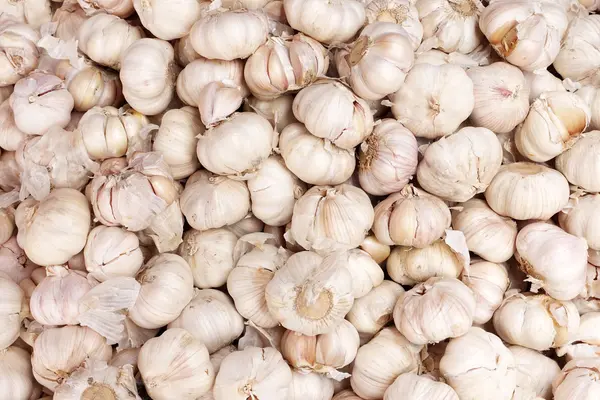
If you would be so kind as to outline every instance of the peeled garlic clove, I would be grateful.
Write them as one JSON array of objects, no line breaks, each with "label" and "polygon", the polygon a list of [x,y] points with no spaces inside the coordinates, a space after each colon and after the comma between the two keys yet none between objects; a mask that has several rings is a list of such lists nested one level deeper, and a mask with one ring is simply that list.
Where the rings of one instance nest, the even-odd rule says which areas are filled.
[{"label": "peeled garlic clove", "polygon": [[475,297],[476,305],[473,320],[475,324],[484,324],[490,320],[496,310],[502,303],[504,295],[510,284],[507,269],[505,265],[484,261],[475,261],[470,264],[468,272],[463,271],[461,280],[464,284],[471,289]]},{"label": "peeled garlic clove", "polygon": [[526,81],[526,85],[529,91],[529,102],[532,103],[544,92],[566,91],[562,81],[551,73],[546,68],[532,72],[526,71],[522,71]]},{"label": "peeled garlic clove", "polygon": [[389,256],[391,251],[390,246],[382,243],[378,241],[374,235],[368,235],[363,241],[360,246],[361,249],[369,254],[374,261],[378,264],[383,263]]},{"label": "peeled garlic clove", "polygon": [[173,7],[169,1],[161,0],[133,0],[133,5],[142,25],[156,37],[163,40],[171,40],[183,37],[189,33],[194,23],[208,10],[209,6],[205,3],[199,1],[191,0],[178,2],[177,7]]},{"label": "peeled garlic clove", "polygon": [[35,28],[7,16],[0,24],[0,48],[2,51],[2,56],[0,56],[0,85],[5,86],[17,83],[22,78],[26,76],[37,67],[39,55],[39,51],[36,44],[40,37],[39,32]]},{"label": "peeled garlic clove", "polygon": [[300,252],[291,256],[283,267],[276,272],[272,280],[266,286],[266,299],[269,310],[276,319],[286,328],[308,335],[313,335],[331,332],[340,322],[352,307],[353,301],[351,275],[343,263],[343,256],[335,253],[325,258],[313,252]]},{"label": "peeled garlic clove", "polygon": [[3,330],[0,336],[0,352],[12,345],[18,339],[22,320],[29,314],[27,305],[28,301],[23,290],[6,274],[0,272],[0,296],[2,303],[2,308],[0,314],[0,322],[3,326]]},{"label": "peeled garlic clove", "polygon": [[550,398],[552,394],[552,383],[556,377],[560,374],[561,370],[556,361],[536,351],[520,346],[510,346],[509,349],[514,356],[516,365],[517,377],[517,388],[529,389],[535,392],[539,396],[543,398]]},{"label": "peeled garlic clove", "polygon": [[596,194],[586,194],[586,195],[570,200],[569,205],[564,210],[559,213],[559,225],[569,234],[585,239],[590,249],[600,249],[600,237],[596,232],[595,226],[598,226],[597,218],[600,218],[600,195]]},{"label": "peeled garlic clove", "polygon": [[31,355],[27,351],[15,346],[10,347],[0,351],[0,387],[2,387],[3,392],[6,397],[12,399],[26,400],[31,398],[34,394],[34,387],[35,383],[31,367]]},{"label": "peeled garlic clove", "polygon": [[209,359],[209,354],[205,345],[191,334],[183,329],[168,329],[159,337],[148,340],[141,348],[138,358],[138,367],[148,394],[154,399],[159,400],[176,398],[187,399],[195,399],[211,390],[215,377],[213,367]]},{"label": "peeled garlic clove", "polygon": [[143,255],[139,247],[139,241],[137,237],[134,233],[126,231],[118,227],[107,227],[102,225],[95,228],[90,232],[84,251],[85,267],[92,277],[101,282],[111,278],[122,276],[127,276],[134,277],[143,264]]},{"label": "peeled garlic clove", "polygon": [[386,324],[392,320],[393,309],[399,297],[404,293],[404,289],[396,283],[385,279],[381,284],[375,287],[363,297],[356,299],[346,318],[356,328],[359,333],[367,333],[374,334],[381,330]]},{"label": "peeled garlic clove", "polygon": [[291,231],[294,238],[303,248],[325,254],[338,250],[348,250],[359,246],[373,223],[374,213],[370,200],[366,193],[359,188],[345,184],[333,187],[327,186],[315,186],[308,190],[295,204],[292,219]]},{"label": "peeled garlic clove", "polygon": [[571,148],[560,155],[556,159],[556,169],[562,173],[568,180],[572,184],[579,186],[589,192],[596,192],[600,191],[600,179],[598,179],[598,171],[600,171],[600,162],[597,161],[595,156],[600,148],[600,131],[592,131],[584,134]]},{"label": "peeled garlic clove", "polygon": [[563,40],[558,54],[553,64],[556,70],[564,79],[569,78],[574,81],[584,84],[594,84],[598,83],[598,78],[597,69],[600,61],[598,57],[598,51],[600,48],[600,42],[598,39],[598,32],[600,32],[600,18],[596,15],[588,15],[573,19]]},{"label": "peeled garlic clove", "polygon": [[489,205],[496,213],[518,220],[536,219],[543,220],[548,219],[565,207],[568,202],[570,193],[568,183],[562,174],[543,165],[525,162],[518,162],[507,165],[503,165],[494,177],[485,192],[485,197]]},{"label": "peeled garlic clove", "polygon": [[448,385],[442,382],[437,382],[432,378],[427,375],[420,376],[413,372],[402,374],[391,384],[385,392],[383,399],[388,400],[404,399],[409,400],[459,400],[458,396],[454,390]]},{"label": "peeled garlic clove", "polygon": [[600,366],[597,357],[581,359],[573,360],[567,363],[552,384],[552,391],[555,400],[564,400],[576,398],[593,398],[600,395],[600,386],[597,382],[600,377],[598,370]]}]

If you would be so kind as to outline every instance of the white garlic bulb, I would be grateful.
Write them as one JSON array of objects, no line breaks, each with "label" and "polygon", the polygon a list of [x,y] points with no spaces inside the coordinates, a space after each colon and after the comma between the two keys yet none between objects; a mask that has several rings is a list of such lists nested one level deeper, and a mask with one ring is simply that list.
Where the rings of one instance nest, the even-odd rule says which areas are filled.
[{"label": "white garlic bulb", "polygon": [[358,174],[360,185],[366,192],[375,195],[386,195],[401,190],[416,173],[418,160],[418,146],[415,136],[400,123],[392,119],[384,119],[376,125],[371,135],[360,145],[359,162],[359,170]]},{"label": "white garlic bulb", "polygon": [[524,162],[518,162],[502,166],[491,182],[485,192],[485,197],[490,207],[498,214],[520,220],[536,219],[543,220],[548,219],[565,207],[569,199],[569,184],[563,175],[557,171],[540,164]]},{"label": "white garlic bulb", "polygon": [[381,284],[375,287],[363,297],[356,299],[346,318],[356,328],[359,333],[367,333],[374,334],[381,330],[386,324],[392,320],[393,309],[399,297],[404,293],[404,289],[398,284],[392,281],[384,280]]},{"label": "white garlic bulb", "polygon": [[[474,106],[473,83],[464,70],[457,65],[449,64],[441,65],[417,64],[410,70],[402,87],[390,96],[392,104],[392,113],[399,121],[418,137],[434,139],[453,133],[459,126],[472,113]],[[456,98],[455,93],[462,93]]]},{"label": "white garlic bulb", "polygon": [[442,382],[438,382],[428,375],[418,375],[415,373],[404,373],[399,376],[388,388],[385,392],[383,400],[398,400],[402,399],[411,400],[459,400],[458,396],[454,390],[448,385]]},{"label": "white garlic bulb", "polygon": [[215,375],[206,346],[199,340],[184,329],[167,329],[161,336],[148,340],[141,348],[138,358],[138,367],[145,386],[152,399],[159,400],[171,399],[175,397],[179,399],[194,400],[210,391],[215,379]]},{"label": "white garlic bulb", "polygon": [[156,37],[167,41],[183,37],[189,33],[193,25],[202,15],[202,13],[207,11],[208,5],[200,1],[192,0],[179,1],[175,7],[172,2],[165,0],[133,0],[133,5],[142,25]]},{"label": "white garlic bulb", "polygon": [[298,199],[294,207],[291,224],[291,232],[296,242],[305,249],[325,254],[338,250],[348,250],[359,246],[373,224],[374,212],[369,197],[362,189],[346,184],[333,187],[329,186],[314,186]]},{"label": "white garlic bulb", "polygon": [[177,318],[168,325],[168,329],[175,328],[181,328],[186,330],[195,338],[205,345],[210,354],[230,344],[242,334],[244,328],[243,319],[237,311],[231,298],[222,292],[214,289],[206,289],[200,290],[196,289],[193,297]]},{"label": "white garlic bulb", "polygon": [[371,400],[381,399],[387,389],[399,375],[417,370],[419,363],[419,353],[422,346],[411,343],[393,327],[386,327],[371,340],[360,348],[356,357],[350,380],[353,391],[362,399]]},{"label": "white garlic bulb", "polygon": [[[22,78],[26,76],[37,67],[39,56],[39,51],[35,44],[40,38],[40,34],[35,28],[4,15],[5,18],[0,22],[0,33],[2,56],[0,56],[0,86],[5,86],[14,84]],[[3,3],[3,7],[7,6]]]},{"label": "white garlic bulb", "polygon": [[546,69],[541,69],[533,72],[527,71],[522,71],[525,78],[529,93],[529,102],[533,103],[542,93],[547,92],[566,91],[562,81],[551,73]]},{"label": "white garlic bulb", "polygon": [[20,131],[16,126],[14,119],[14,114],[9,103],[9,99],[5,99],[0,105],[0,147],[3,150],[14,151],[18,149],[20,143],[28,137],[28,135]]},{"label": "white garlic bulb", "polygon": [[570,300],[576,297],[585,287],[587,262],[587,245],[585,240],[567,233],[558,227],[544,222],[538,222],[525,226],[518,234],[516,240],[516,257],[520,264],[523,271],[529,276],[529,280],[533,283],[533,291],[542,288],[551,296],[559,300]]},{"label": "white garlic bulb", "polygon": [[[291,27],[308,35],[323,43],[329,44],[334,43],[345,42],[352,39],[365,22],[366,18],[364,5],[358,0],[346,0],[338,2],[331,2],[323,0],[309,0],[308,2],[300,0],[284,0],[283,3],[288,22]],[[306,14],[307,10],[311,10],[309,15]]]},{"label": "white garlic bulb", "polygon": [[297,122],[292,110],[294,95],[286,94],[271,100],[261,100],[253,96],[249,97],[244,104],[244,111],[253,111],[265,117],[274,127],[277,132],[282,132],[284,128],[293,123]]},{"label": "white garlic bulb", "polygon": [[377,21],[384,22],[391,22],[399,25],[404,29],[410,40],[414,51],[418,48],[421,43],[423,36],[423,27],[419,19],[419,14],[413,2],[402,0],[373,0],[371,1],[365,1],[366,5],[365,11],[368,23],[371,24]]},{"label": "white garlic bulb", "polygon": [[560,226],[567,232],[578,237],[585,239],[590,249],[596,250],[600,250],[600,237],[596,230],[597,221],[600,216],[600,194],[587,194],[570,200],[568,206],[560,212],[558,217]]},{"label": "white garlic bulb", "polygon": [[485,398],[491,400],[511,400],[516,386],[516,368],[514,356],[498,337],[477,327],[473,327],[463,336],[451,339],[440,362],[440,370],[445,380],[456,392],[461,400],[475,400]]},{"label": "white garlic bulb", "polygon": [[28,351],[16,346],[12,346],[0,351],[0,386],[3,390],[3,394],[7,399],[22,400],[28,400],[35,396],[35,382],[32,374],[31,363],[31,356]]},{"label": "white garlic bulb", "polygon": [[498,54],[512,64],[526,71],[533,71],[548,67],[558,55],[562,39],[568,26],[568,20],[566,12],[563,6],[554,2],[539,0],[532,1],[524,0],[512,0],[508,1],[494,1],[482,11],[479,21],[479,27]]},{"label": "white garlic bulb", "polygon": [[331,332],[350,310],[354,300],[352,293],[353,287],[350,273],[344,264],[342,256],[334,253],[325,258],[308,250],[291,256],[282,268],[278,270],[266,287],[266,300],[268,308],[275,319],[288,329],[296,331],[305,335],[315,335]]},{"label": "white garlic bulb", "polygon": [[503,153],[501,145],[494,132],[485,128],[465,127],[450,135],[430,144],[425,151],[423,158],[417,169],[417,178],[421,187],[430,193],[448,201],[465,202],[477,194],[484,192],[501,166]]},{"label": "white garlic bulb", "polygon": [[132,0],[77,0],[81,8],[89,15],[93,15],[99,13],[106,13],[115,15],[121,18],[126,18],[135,12]]},{"label": "white garlic bulb", "polygon": [[[326,139],[319,138],[313,135],[301,123],[292,123],[282,131],[279,141],[279,149],[288,169],[303,181],[310,184],[319,185],[335,185],[343,183],[350,178],[355,168],[356,162],[353,149],[349,150],[343,149],[335,145]],[[306,165],[311,165],[311,168],[306,168]]]},{"label": "white garlic bulb", "polygon": [[134,305],[129,311],[129,318],[137,325],[142,328],[151,329],[159,328],[166,325],[176,319],[193,297],[193,279],[191,271],[185,260],[174,254],[164,253],[150,259],[136,278],[141,285],[139,295]]},{"label": "white garlic bulb", "polygon": [[595,130],[600,128],[600,93],[597,87],[591,85],[587,85],[577,90],[575,94],[582,98],[589,108],[591,116],[589,127],[590,130]]},{"label": "white garlic bulb", "polygon": [[213,390],[214,400],[245,400],[252,398],[263,400],[280,400],[288,397],[289,387],[292,380],[292,372],[278,351],[271,347],[264,348],[250,347],[240,351],[234,352],[225,357],[221,364],[219,372],[216,378]]},{"label": "white garlic bulb", "polygon": [[450,227],[451,215],[447,205],[440,199],[408,183],[400,192],[390,195],[375,207],[375,218],[372,229],[378,240],[383,244],[408,246],[422,248],[429,245],[441,237],[446,229]]},{"label": "white garlic bulb", "polygon": [[334,387],[333,380],[324,376],[313,372],[309,373],[298,372],[294,370],[292,373],[292,378],[287,399],[290,400],[331,400],[334,392]]},{"label": "white garlic bulb", "polygon": [[503,301],[504,295],[510,284],[507,268],[504,264],[500,264],[484,261],[475,261],[470,264],[468,271],[463,271],[461,279],[463,283],[469,287],[472,291],[476,301],[476,306],[473,319],[475,324],[484,324],[490,320],[497,309]]},{"label": "white garlic bulb", "polygon": [[600,375],[598,371],[600,364],[596,356],[592,358],[580,359],[572,360],[565,365],[560,373],[552,383],[552,391],[555,400],[582,399],[592,399],[600,395],[600,386],[598,382]]},{"label": "white garlic bulb", "polygon": [[556,159],[556,169],[562,173],[572,185],[576,185],[589,192],[596,192],[600,191],[600,181],[598,173],[600,170],[600,162],[597,161],[595,156],[600,148],[600,131],[592,131],[584,134],[571,148],[560,155]]},{"label": "white garlic bulb", "polygon": [[596,15],[588,15],[573,19],[565,36],[561,44],[560,51],[556,57],[553,64],[556,70],[564,79],[569,78],[574,81],[584,84],[595,84],[599,83],[597,69],[600,64],[599,52],[600,48],[600,41],[597,36],[600,31],[600,18]]},{"label": "white garlic bulb", "polygon": [[7,274],[0,272],[0,298],[2,302],[2,308],[0,314],[0,322],[4,328],[0,336],[0,352],[12,345],[18,339],[22,321],[29,314],[27,305],[28,299],[25,295],[24,291]]},{"label": "white garlic bulb", "polygon": [[552,393],[552,383],[556,377],[560,374],[561,370],[556,361],[534,350],[525,347],[517,346],[510,346],[509,349],[514,356],[515,360],[517,375],[517,387],[533,390],[539,396],[545,399],[551,397]]}]

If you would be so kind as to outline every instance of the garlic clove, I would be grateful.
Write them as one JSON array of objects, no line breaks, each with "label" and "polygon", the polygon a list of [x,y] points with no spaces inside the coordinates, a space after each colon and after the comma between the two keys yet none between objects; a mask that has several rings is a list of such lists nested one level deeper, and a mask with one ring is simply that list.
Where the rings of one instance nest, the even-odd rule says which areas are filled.
[{"label": "garlic clove", "polygon": [[239,238],[245,235],[250,233],[261,232],[265,226],[264,223],[257,218],[251,213],[248,213],[244,218],[236,222],[225,227],[228,230],[233,233]]},{"label": "garlic clove", "polygon": [[547,92],[564,91],[566,90],[563,85],[563,81],[556,77],[546,69],[542,69],[532,72],[526,71],[522,71],[526,81],[526,85],[529,91],[529,102],[532,103],[539,98],[542,93]]},{"label": "garlic clove", "polygon": [[363,297],[356,299],[346,318],[356,328],[359,333],[364,333],[375,334],[391,321],[394,308],[400,296],[404,293],[404,289],[398,284],[392,281],[384,280],[381,284],[375,287]]},{"label": "garlic clove", "polygon": [[14,236],[0,246],[0,272],[1,272],[9,276],[11,280],[18,284],[31,276],[33,271],[38,267],[37,265],[27,258],[23,249],[18,245],[16,236]]},{"label": "garlic clove", "polygon": [[415,373],[404,373],[399,376],[388,388],[385,392],[383,399],[386,400],[405,399],[416,400],[424,399],[439,400],[458,400],[459,398],[455,391],[448,385],[443,382],[437,382],[432,378],[426,375],[420,376]]},{"label": "garlic clove", "polygon": [[32,374],[31,363],[31,355],[27,351],[15,346],[12,346],[0,351],[0,386],[3,390],[4,396],[11,399],[29,399],[36,395],[34,393],[36,383]]},{"label": "garlic clove", "polygon": [[28,304],[28,300],[24,292],[18,284],[11,280],[9,276],[0,272],[0,281],[2,308],[0,314],[0,322],[4,328],[0,337],[0,349],[5,349],[12,345],[19,337],[21,323],[25,317],[29,314]]},{"label": "garlic clove", "polygon": [[294,370],[292,373],[292,378],[288,394],[288,400],[331,400],[333,395],[334,390],[333,381],[325,376],[313,372],[309,373],[298,372]]},{"label": "garlic clove", "polygon": [[15,125],[14,114],[9,102],[11,101],[8,98],[0,104],[0,147],[4,150],[12,151],[13,152],[19,148],[19,144],[29,136],[22,132]]},{"label": "garlic clove", "polygon": [[463,271],[461,281],[472,290],[476,300],[476,306],[473,320],[475,324],[484,324],[491,320],[494,313],[503,301],[504,295],[510,284],[507,268],[504,264],[498,264],[485,261],[474,261],[470,264],[468,272]]},{"label": "garlic clove", "polygon": [[204,87],[198,98],[198,105],[203,124],[208,127],[214,126],[220,122],[225,120],[241,106],[244,99],[244,92],[241,87],[232,82],[211,82]]},{"label": "garlic clove", "polygon": [[294,95],[283,95],[271,100],[261,100],[253,96],[248,97],[245,102],[243,108],[244,111],[253,111],[266,118],[273,126],[277,132],[282,132],[285,127],[297,121],[293,113],[292,107],[293,103]]},{"label": "garlic clove", "polygon": [[[0,24],[0,47],[2,50],[2,55],[0,58],[0,85],[5,86],[14,84],[35,69],[38,63],[39,51],[36,44],[40,37],[39,33],[35,27],[20,22],[16,19],[11,17],[9,12]],[[3,4],[3,11],[7,5]]]},{"label": "garlic clove", "polygon": [[361,298],[369,293],[373,288],[377,287],[383,282],[384,276],[382,268],[373,260],[369,254],[362,250],[356,249],[352,249],[345,253],[344,252],[345,263],[350,273],[353,284],[353,295],[355,299]]},{"label": "garlic clove", "polygon": [[391,251],[390,246],[382,243],[378,241],[374,235],[368,235],[363,241],[360,246],[361,249],[369,254],[374,261],[378,264],[383,263],[389,256]]},{"label": "garlic clove", "polygon": [[600,190],[600,181],[596,172],[600,169],[600,163],[597,162],[594,155],[597,154],[597,150],[600,143],[600,131],[592,131],[586,133],[568,150],[559,155],[555,161],[557,170],[561,172],[567,178],[570,183],[578,186],[589,192],[596,192]]}]

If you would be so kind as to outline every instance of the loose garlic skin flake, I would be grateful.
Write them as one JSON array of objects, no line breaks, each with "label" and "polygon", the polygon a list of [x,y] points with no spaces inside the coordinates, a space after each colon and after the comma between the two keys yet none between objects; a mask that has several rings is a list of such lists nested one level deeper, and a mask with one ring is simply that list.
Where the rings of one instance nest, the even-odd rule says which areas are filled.
[{"label": "loose garlic skin flake", "polygon": [[468,272],[463,271],[461,279],[464,284],[471,289],[476,301],[476,307],[473,316],[473,323],[481,325],[491,320],[494,313],[502,303],[504,295],[510,284],[507,268],[504,264],[500,264],[484,261],[475,261],[469,265]]},{"label": "loose garlic skin flake", "polygon": [[485,197],[490,207],[498,214],[518,220],[538,219],[545,220],[550,218],[565,207],[568,203],[570,194],[568,182],[562,174],[543,165],[524,162],[518,162],[507,165],[503,165],[494,177],[485,192]]},{"label": "loose garlic skin flake", "polygon": [[37,67],[39,59],[39,51],[36,44],[40,39],[40,33],[32,27],[24,23],[20,23],[9,17],[4,19],[0,24],[0,49],[3,53],[0,57],[0,86],[5,86],[14,84],[26,76]]},{"label": "loose garlic skin flake", "polygon": [[559,374],[561,370],[556,361],[534,350],[525,347],[517,346],[510,346],[509,349],[514,356],[517,373],[517,387],[532,390],[539,396],[545,399],[551,398],[552,394],[552,383]]},{"label": "loose garlic skin flake", "polygon": [[16,346],[12,346],[0,351],[0,386],[3,390],[3,394],[7,399],[16,400],[30,400],[34,394],[36,384],[33,377],[31,363],[31,356],[28,351]]},{"label": "loose garlic skin flake", "polygon": [[133,0],[133,5],[142,25],[156,37],[167,41],[183,37],[189,33],[194,23],[202,16],[202,12],[207,10],[206,4],[201,1],[191,0],[180,0],[175,4],[168,0]]},{"label": "loose garlic skin flake", "polygon": [[438,382],[428,375],[418,375],[412,372],[402,374],[395,380],[393,384],[389,386],[384,395],[383,400],[460,400],[455,391],[448,385],[442,382]]},{"label": "loose garlic skin flake", "polygon": [[363,297],[356,299],[346,318],[351,323],[352,323],[359,333],[375,334],[391,321],[394,307],[400,296],[404,293],[404,289],[398,284],[392,281],[384,280],[381,284],[375,287]]},{"label": "loose garlic skin flake", "polygon": [[600,377],[598,370],[600,367],[600,363],[597,357],[592,358],[580,359],[572,360],[565,365],[560,373],[554,381],[552,385],[552,391],[555,400],[567,400],[574,399],[591,400],[600,397],[600,384],[598,384]]},{"label": "loose garlic skin flake", "polygon": [[[473,83],[464,70],[458,65],[447,64],[438,66],[429,64],[417,64],[410,70],[402,87],[390,96],[392,104],[392,113],[399,121],[418,137],[434,139],[448,135],[456,131],[460,124],[467,119],[474,109]],[[455,93],[462,93],[457,97]]]},{"label": "loose garlic skin flake", "polygon": [[558,55],[554,61],[554,66],[556,70],[564,79],[568,78],[579,83],[596,85],[599,83],[598,68],[600,65],[600,17],[597,15],[587,15],[573,20],[564,38]]},{"label": "loose garlic skin flake", "polygon": [[576,185],[589,192],[600,192],[600,161],[597,156],[600,149],[600,131],[596,130],[584,134],[571,148],[560,155],[556,159],[556,169],[562,173],[572,185]]}]

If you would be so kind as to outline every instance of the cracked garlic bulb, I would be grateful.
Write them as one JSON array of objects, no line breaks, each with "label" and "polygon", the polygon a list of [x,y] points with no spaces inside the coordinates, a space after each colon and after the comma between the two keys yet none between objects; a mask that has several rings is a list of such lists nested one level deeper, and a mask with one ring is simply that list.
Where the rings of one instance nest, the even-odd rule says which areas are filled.
[{"label": "cracked garlic bulb", "polygon": [[339,256],[345,260],[344,262],[351,275],[353,287],[353,297],[356,299],[364,296],[369,293],[372,289],[378,286],[383,282],[384,274],[382,269],[368,253],[360,249],[356,248],[340,254]]},{"label": "cracked garlic bulb", "polygon": [[5,86],[14,84],[26,76],[37,67],[40,54],[36,44],[40,39],[40,33],[32,27],[7,16],[3,16],[5,17],[0,23],[0,49],[3,53],[0,57],[0,86]]},{"label": "cracked garlic bulb", "polygon": [[389,280],[384,280],[382,283],[375,287],[364,296],[356,299],[346,318],[356,329],[360,333],[375,334],[391,321],[393,317],[393,310],[400,296],[404,293],[404,289],[398,284]]},{"label": "cracked garlic bulb", "polygon": [[473,323],[481,325],[489,321],[503,301],[504,295],[510,284],[507,268],[504,264],[500,264],[484,261],[475,261],[470,264],[468,271],[463,271],[461,279],[464,284],[471,289],[476,301],[476,306],[473,318]]},{"label": "cracked garlic bulb", "polygon": [[191,0],[178,1],[175,7],[172,2],[165,0],[133,0],[133,5],[142,25],[156,37],[167,41],[179,38],[189,34],[194,24],[209,8],[207,4],[201,1]]},{"label": "cracked garlic bulb", "polygon": [[132,0],[77,0],[81,8],[89,15],[93,15],[99,13],[105,13],[115,15],[121,18],[126,18],[135,12]]},{"label": "cracked garlic bulb", "polygon": [[555,161],[556,169],[564,175],[571,184],[576,185],[589,192],[596,192],[600,191],[600,164],[596,156],[600,148],[600,131],[596,130],[584,134],[571,148],[557,157]]},{"label": "cracked garlic bulb", "polygon": [[575,93],[576,95],[582,98],[586,105],[589,107],[591,116],[590,122],[588,128],[591,130],[595,130],[600,128],[600,92],[598,87],[590,85],[588,85],[578,89]]},{"label": "cracked garlic bulb", "polygon": [[438,382],[433,378],[427,375],[418,375],[412,372],[402,374],[389,386],[384,395],[383,400],[459,400],[458,395],[450,386],[443,382]]},{"label": "cracked garlic bulb", "polygon": [[598,73],[598,67],[600,67],[600,16],[593,14],[576,18],[570,23],[569,28],[561,44],[560,50],[553,64],[556,70],[564,79],[568,78],[584,85],[588,84],[597,85],[600,81],[600,77]]},{"label": "cracked garlic bulb", "polygon": [[597,383],[600,381],[600,363],[597,357],[592,358],[580,359],[572,360],[565,365],[561,372],[553,382],[552,387],[552,391],[555,400],[582,399],[593,399],[600,396],[600,384]]},{"label": "cracked garlic bulb", "polygon": [[22,322],[24,318],[28,316],[29,312],[28,307],[28,299],[25,295],[24,291],[7,274],[0,272],[0,299],[2,303],[2,308],[0,312],[0,322],[3,328],[0,338],[0,352],[12,345],[18,339]]},{"label": "cracked garlic bulb", "polygon": [[529,102],[533,103],[543,92],[567,91],[563,85],[563,81],[555,76],[546,69],[541,69],[533,72],[527,71],[522,71],[526,81],[526,85],[529,91]]},{"label": "cracked garlic bulb", "polygon": [[596,250],[600,250],[600,233],[596,230],[600,223],[600,198],[600,194],[587,194],[570,200],[568,206],[559,213],[558,217],[559,225],[569,234],[585,239],[588,245],[589,249]]},{"label": "cracked garlic bulb", "polygon": [[551,398],[552,392],[552,383],[556,377],[560,374],[561,370],[556,361],[534,350],[524,347],[512,345],[509,348],[515,359],[517,375],[517,388],[530,389],[543,399]]}]

